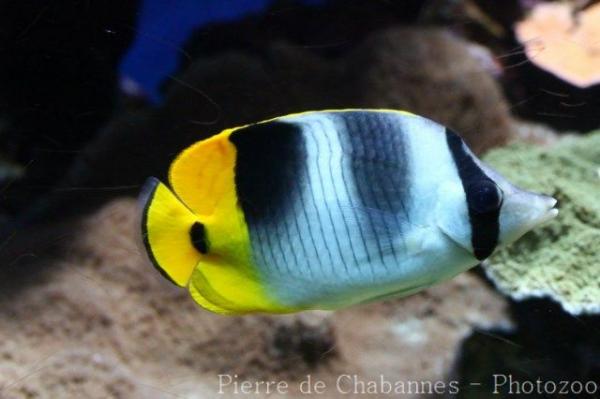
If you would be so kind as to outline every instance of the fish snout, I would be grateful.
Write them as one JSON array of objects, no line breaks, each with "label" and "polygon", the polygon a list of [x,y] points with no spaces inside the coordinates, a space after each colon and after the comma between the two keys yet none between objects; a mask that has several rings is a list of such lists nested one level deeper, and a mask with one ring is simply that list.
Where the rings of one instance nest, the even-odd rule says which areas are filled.
[{"label": "fish snout", "polygon": [[557,216],[559,211],[556,207],[558,201],[554,198],[550,196],[531,192],[518,190],[512,193],[506,198],[501,210],[500,221],[500,240],[503,244],[507,244],[516,240],[532,229],[547,222]]},{"label": "fish snout", "polygon": [[558,204],[558,200],[550,196],[541,194],[532,193],[528,193],[532,198],[529,227],[530,229],[534,227],[542,224],[552,219],[558,215],[559,211],[555,206]]}]

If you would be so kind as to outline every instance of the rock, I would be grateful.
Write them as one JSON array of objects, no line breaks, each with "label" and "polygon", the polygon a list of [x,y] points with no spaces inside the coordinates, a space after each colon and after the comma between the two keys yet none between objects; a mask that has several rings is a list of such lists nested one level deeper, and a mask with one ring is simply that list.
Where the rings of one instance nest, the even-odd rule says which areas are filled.
[{"label": "rock", "polygon": [[[552,391],[552,385],[565,381],[576,384],[580,381],[584,386],[589,380],[588,389],[598,388],[595,382],[600,374],[600,340],[598,336],[600,325],[600,316],[573,316],[565,312],[560,305],[550,299],[529,299],[511,304],[511,309],[517,328],[513,330],[493,329],[473,332],[463,343],[454,372],[454,378],[458,379],[465,388],[459,397],[482,399],[515,396],[523,395],[523,389],[528,389],[527,384],[533,384],[534,390],[531,396],[556,398],[565,396]],[[506,383],[498,387],[498,393],[494,394],[494,375],[500,375],[497,381],[502,382],[502,376],[511,377],[514,382],[512,386],[512,395],[509,394],[510,384]],[[537,379],[548,390],[539,394],[535,393]],[[567,396],[575,396],[577,385],[572,390],[569,384]],[[481,386],[471,386],[472,382],[480,382]]]},{"label": "rock", "polygon": [[560,303],[565,310],[575,315],[600,313],[600,285],[598,281],[600,254],[597,247],[600,240],[600,203],[598,199],[600,180],[600,131],[580,138],[566,137],[549,148],[541,148],[523,144],[516,144],[492,151],[484,159],[497,169],[512,182],[533,191],[546,193],[558,199],[560,212],[558,217],[548,224],[530,232],[514,244],[501,250],[483,264],[487,274],[503,292],[517,300],[534,297],[550,297]]},{"label": "rock", "polygon": [[[180,395],[186,397],[216,397],[219,387],[218,374],[237,375],[238,381],[287,381],[290,387],[288,398],[302,398],[297,386],[310,374],[312,379],[325,381],[328,387],[324,398],[348,397],[336,389],[340,375],[354,375],[363,380],[378,379],[380,375],[391,381],[443,380],[453,362],[458,345],[474,329],[510,326],[503,299],[475,274],[467,273],[412,297],[332,312],[312,312],[283,316],[224,317],[207,312],[196,306],[186,291],[170,284],[142,257],[135,200],[124,199],[112,202],[93,215],[82,220],[66,239],[70,244],[60,257],[18,264],[19,278],[3,276],[0,282],[0,355],[2,366],[3,397],[24,398],[36,395],[55,397],[98,397],[158,398]],[[223,389],[227,397],[236,397],[230,386]]]},{"label": "rock", "polygon": [[292,316],[283,316],[277,319],[273,329],[272,344],[272,351],[280,358],[288,358],[294,365],[300,359],[310,366],[314,366],[323,361],[323,360],[336,354],[335,343],[335,337],[333,327],[330,322],[331,316],[330,312],[320,311],[311,311]]},{"label": "rock", "polygon": [[129,371],[123,368],[116,359],[111,359],[101,354],[86,350],[82,348],[72,349],[56,349],[42,357],[28,369],[18,372],[12,367],[11,372],[2,372],[1,388],[0,392],[3,398],[29,398],[33,397],[50,398],[141,398],[150,393],[154,393],[151,388],[140,385]]},{"label": "rock", "polygon": [[481,48],[442,29],[398,29],[373,35],[347,59],[342,68],[355,74],[345,78],[358,88],[358,98],[355,106],[361,106],[404,109],[428,117],[453,129],[461,135],[475,152],[479,154],[489,149],[506,143],[512,136],[512,119],[500,90],[489,69],[489,65],[481,55]]}]

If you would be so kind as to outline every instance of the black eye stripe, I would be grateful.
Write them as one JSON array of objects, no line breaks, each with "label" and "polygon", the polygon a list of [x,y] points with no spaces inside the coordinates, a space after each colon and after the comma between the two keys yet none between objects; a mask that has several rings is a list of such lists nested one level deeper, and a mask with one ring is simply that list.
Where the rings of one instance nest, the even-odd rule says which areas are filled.
[{"label": "black eye stripe", "polygon": [[472,234],[471,239],[475,257],[480,260],[489,257],[494,250],[498,242],[499,230],[499,217],[501,205],[486,212],[477,212],[476,195],[478,195],[468,188],[474,184],[479,184],[487,181],[495,185],[495,184],[483,171],[466,151],[462,140],[457,134],[446,128],[446,134],[447,144],[450,150],[466,195]]},{"label": "black eye stripe", "polygon": [[204,254],[208,253],[208,245],[206,237],[204,225],[200,223],[196,222],[191,226],[190,231],[190,236],[192,244],[199,252]]}]

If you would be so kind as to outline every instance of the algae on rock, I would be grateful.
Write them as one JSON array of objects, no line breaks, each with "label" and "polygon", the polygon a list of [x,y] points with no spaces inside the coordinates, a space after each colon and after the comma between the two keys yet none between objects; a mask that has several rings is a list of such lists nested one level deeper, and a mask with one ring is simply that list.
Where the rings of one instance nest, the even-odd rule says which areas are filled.
[{"label": "algae on rock", "polygon": [[512,245],[497,252],[484,265],[487,274],[503,292],[517,300],[533,297],[549,296],[559,302],[567,312],[574,314],[586,314],[600,313],[600,131],[581,137],[566,137],[549,149],[521,143],[517,143],[489,152],[484,159],[516,185],[553,196],[558,199],[560,212],[557,218],[545,225],[533,230]]}]

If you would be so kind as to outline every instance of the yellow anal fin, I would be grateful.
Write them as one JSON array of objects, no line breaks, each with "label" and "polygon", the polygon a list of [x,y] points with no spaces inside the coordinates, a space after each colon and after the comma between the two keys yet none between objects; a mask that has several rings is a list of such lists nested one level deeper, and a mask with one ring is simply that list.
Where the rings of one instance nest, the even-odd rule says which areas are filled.
[{"label": "yellow anal fin", "polygon": [[191,295],[195,302],[199,304],[203,308],[214,313],[226,315],[231,315],[240,314],[242,313],[236,313],[235,311],[221,307],[207,300],[205,296],[192,284],[190,284],[189,289]]},{"label": "yellow anal fin", "polygon": [[252,271],[252,265],[228,264],[218,256],[206,257],[199,263],[190,280],[189,289],[193,297],[199,304],[207,309],[217,313],[226,314],[271,313],[289,313],[299,310],[287,307],[279,303],[268,295],[262,282]]},{"label": "yellow anal fin", "polygon": [[155,178],[150,178],[146,183],[139,198],[143,210],[142,219],[142,229],[144,245],[153,264],[164,276],[178,286],[186,286],[201,256],[200,252],[193,246],[190,234],[190,229],[195,223],[199,223],[197,216],[193,213],[163,184]]}]

